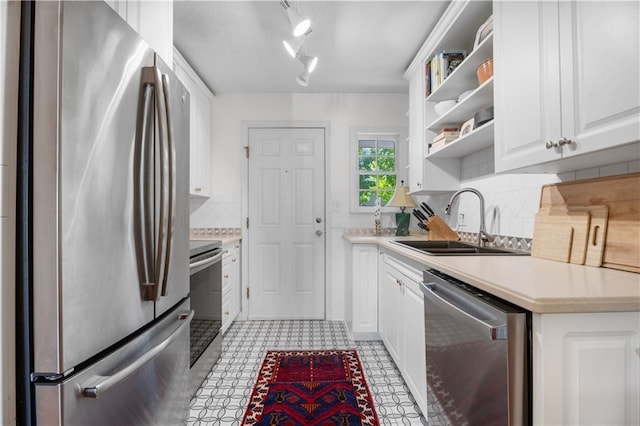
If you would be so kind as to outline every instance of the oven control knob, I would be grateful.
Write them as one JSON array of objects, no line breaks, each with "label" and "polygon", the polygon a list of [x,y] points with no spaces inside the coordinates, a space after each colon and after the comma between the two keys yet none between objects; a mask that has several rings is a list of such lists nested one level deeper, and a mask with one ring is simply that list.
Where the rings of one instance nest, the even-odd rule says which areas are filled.
[{"label": "oven control knob", "polygon": [[317,236],[321,236],[323,235],[323,231],[319,230],[317,230],[316,233]]}]

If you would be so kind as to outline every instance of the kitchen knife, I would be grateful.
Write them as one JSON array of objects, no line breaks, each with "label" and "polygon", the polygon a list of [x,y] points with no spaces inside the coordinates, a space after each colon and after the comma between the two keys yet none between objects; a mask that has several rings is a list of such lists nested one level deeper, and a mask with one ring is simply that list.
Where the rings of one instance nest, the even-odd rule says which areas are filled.
[{"label": "kitchen knife", "polygon": [[421,206],[425,211],[428,215],[430,217],[434,215],[436,215],[435,214],[434,210],[429,207],[424,201],[423,203],[422,201]]},{"label": "kitchen knife", "polygon": [[413,211],[414,216],[415,216],[421,221],[425,221],[429,219],[419,210],[415,209]]},{"label": "kitchen knife", "polygon": [[429,231],[428,227],[421,222],[418,222],[417,225],[419,227],[422,229],[426,230],[424,231]]}]

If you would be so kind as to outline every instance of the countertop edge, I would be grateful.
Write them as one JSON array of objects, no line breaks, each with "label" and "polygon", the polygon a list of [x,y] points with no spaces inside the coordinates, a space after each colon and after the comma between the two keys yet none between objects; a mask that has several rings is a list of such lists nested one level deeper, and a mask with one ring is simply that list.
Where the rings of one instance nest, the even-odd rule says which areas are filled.
[{"label": "countertop edge", "polygon": [[[347,234],[342,237],[351,244],[375,244],[380,247],[426,266],[433,268],[485,291],[534,313],[542,314],[557,313],[591,313],[614,312],[640,312],[640,286],[638,290],[638,297],[604,297],[596,300],[592,297],[564,297],[560,298],[533,296],[517,292],[507,287],[488,280],[482,276],[447,264],[447,258],[455,257],[460,258],[460,256],[429,256],[392,243],[391,240],[410,239],[426,239],[422,236],[397,237],[393,236],[368,236]],[[621,273],[633,280],[636,276],[640,285],[640,276],[633,273],[604,268],[599,268],[604,270],[599,272],[604,275],[610,275],[613,279]],[[587,266],[566,264],[561,264],[568,268],[592,268]],[[561,263],[542,259],[537,259],[535,261]],[[505,260],[510,257],[500,257]],[[559,265],[548,265],[557,267]]]}]

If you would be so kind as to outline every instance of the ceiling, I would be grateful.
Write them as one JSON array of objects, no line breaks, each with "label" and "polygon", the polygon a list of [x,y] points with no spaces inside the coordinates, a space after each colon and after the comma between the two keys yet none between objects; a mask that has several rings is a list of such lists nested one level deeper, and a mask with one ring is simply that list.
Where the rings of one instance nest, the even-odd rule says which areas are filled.
[{"label": "ceiling", "polygon": [[252,1],[230,0],[224,1],[174,1],[174,44],[211,90],[215,93],[407,93],[409,83],[401,77],[450,1],[434,0],[408,1],[289,1],[290,6],[311,19],[313,31],[304,43],[305,54],[319,58],[316,70],[312,73],[307,87],[298,86],[296,78],[303,70],[302,63],[288,56],[281,41],[291,36],[286,12],[278,0]]}]

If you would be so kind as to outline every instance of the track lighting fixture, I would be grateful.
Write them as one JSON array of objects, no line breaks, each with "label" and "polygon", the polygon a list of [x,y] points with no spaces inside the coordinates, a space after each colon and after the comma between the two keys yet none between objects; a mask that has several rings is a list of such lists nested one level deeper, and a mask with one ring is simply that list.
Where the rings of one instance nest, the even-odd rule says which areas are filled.
[{"label": "track lighting fixture", "polygon": [[318,58],[314,56],[307,56],[304,51],[303,46],[305,39],[311,32],[310,23],[309,19],[301,16],[290,6],[287,0],[280,0],[281,5],[285,8],[293,33],[294,37],[283,40],[283,44],[288,53],[292,58],[296,58],[303,65],[304,69],[303,73],[297,76],[296,80],[298,84],[304,87],[308,86],[310,74],[317,67]]},{"label": "track lighting fixture", "polygon": [[318,58],[314,56],[314,57],[303,55],[305,54],[301,54],[297,56],[298,60],[302,63],[305,69],[308,73],[312,73],[314,70],[317,64],[318,60]]},{"label": "track lighting fixture", "polygon": [[281,0],[281,5],[285,8],[292,30],[292,32],[295,37],[299,37],[306,33],[310,29],[311,23],[309,19],[300,15],[297,11],[290,6],[287,0]]}]

